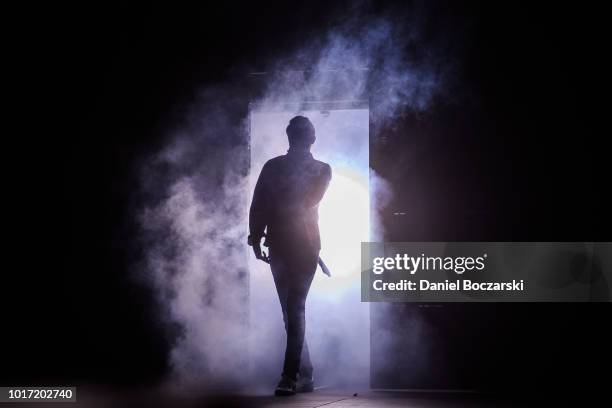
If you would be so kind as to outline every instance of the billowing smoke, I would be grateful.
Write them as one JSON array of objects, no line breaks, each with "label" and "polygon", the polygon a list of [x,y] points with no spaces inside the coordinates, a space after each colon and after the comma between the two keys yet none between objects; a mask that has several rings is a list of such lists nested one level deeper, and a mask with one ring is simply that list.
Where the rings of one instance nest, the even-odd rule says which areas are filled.
[{"label": "billowing smoke", "polygon": [[[142,165],[141,204],[138,212],[146,257],[138,272],[155,291],[172,350],[170,356],[171,378],[176,384],[215,388],[235,384],[268,386],[278,378],[284,347],[281,311],[268,274],[259,270],[251,271],[254,260],[246,243],[248,206],[250,202],[249,155],[246,144],[250,124],[246,104],[253,101],[263,111],[287,110],[286,106],[292,106],[290,114],[307,111],[308,101],[353,101],[369,99],[371,127],[378,131],[392,125],[395,117],[409,110],[425,111],[442,88],[447,67],[434,50],[424,50],[417,15],[393,12],[391,17],[368,17],[355,8],[354,15],[316,38],[311,38],[298,50],[270,62],[264,91],[255,102],[235,84],[221,84],[201,90],[198,98],[169,132],[165,144]],[[316,375],[328,383],[367,384],[369,352],[369,315],[367,305],[359,302],[359,270],[344,285],[315,281],[307,308],[307,338],[311,345]],[[370,206],[376,209],[385,203],[391,192],[386,182],[370,172]],[[287,143],[282,132],[269,140],[276,151],[285,152]],[[371,238],[381,239],[385,234],[377,226],[376,212],[371,218]],[[351,157],[344,156],[339,162],[350,171]]]},{"label": "billowing smoke", "polygon": [[421,37],[420,18],[425,18],[422,13],[390,12],[385,16],[375,18],[358,9],[353,10],[356,14],[343,20],[341,25],[330,30],[317,38],[308,40],[303,47],[286,57],[280,58],[271,65],[271,71],[276,74],[274,81],[270,81],[262,102],[271,107],[284,104],[288,102],[353,100],[368,99],[373,102],[370,106],[374,126],[389,125],[396,116],[408,110],[423,111],[427,109],[434,98],[443,88],[444,80],[451,71],[451,63],[443,58],[438,45],[433,43],[426,45]]},{"label": "billowing smoke", "polygon": [[170,362],[174,379],[180,383],[207,384],[216,387],[232,382],[244,367],[244,352],[246,345],[244,330],[248,323],[248,313],[243,305],[247,301],[245,231],[246,216],[244,195],[246,190],[245,165],[243,149],[235,146],[235,142],[222,136],[242,132],[244,123],[209,105],[220,91],[209,91],[202,94],[202,104],[195,107],[189,118],[176,133],[171,134],[165,147],[147,161],[142,170],[142,182],[146,204],[139,216],[146,256],[144,263],[139,269],[140,277],[153,286],[172,347]]}]

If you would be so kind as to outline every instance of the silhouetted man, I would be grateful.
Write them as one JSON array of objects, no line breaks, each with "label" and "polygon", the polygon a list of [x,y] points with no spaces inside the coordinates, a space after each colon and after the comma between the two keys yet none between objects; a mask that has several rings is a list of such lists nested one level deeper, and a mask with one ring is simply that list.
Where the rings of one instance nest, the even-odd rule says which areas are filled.
[{"label": "silhouetted man", "polygon": [[[287,336],[287,340],[282,377],[275,391],[275,395],[292,395],[296,392],[313,392],[313,370],[305,338],[305,302],[317,265],[321,246],[318,225],[318,206],[331,179],[331,166],[313,158],[310,149],[316,139],[314,127],[308,118],[296,115],[290,122],[286,130],[290,146],[287,154],[271,159],[264,165],[256,185],[250,211],[249,223],[250,231],[249,241],[257,258],[270,264],[282,309]],[[261,240],[265,236],[265,246],[269,247],[269,255],[261,251]]]}]

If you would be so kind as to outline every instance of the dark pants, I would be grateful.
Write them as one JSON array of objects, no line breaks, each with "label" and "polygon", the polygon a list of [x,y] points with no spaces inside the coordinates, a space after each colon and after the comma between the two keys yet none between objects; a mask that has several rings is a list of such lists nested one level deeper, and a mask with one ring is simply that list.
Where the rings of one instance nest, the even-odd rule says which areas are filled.
[{"label": "dark pants", "polygon": [[287,337],[283,375],[296,380],[298,372],[301,377],[312,378],[313,370],[305,337],[305,304],[307,296],[318,262],[318,251],[293,250],[285,247],[270,248],[270,257],[271,269],[282,309]]}]

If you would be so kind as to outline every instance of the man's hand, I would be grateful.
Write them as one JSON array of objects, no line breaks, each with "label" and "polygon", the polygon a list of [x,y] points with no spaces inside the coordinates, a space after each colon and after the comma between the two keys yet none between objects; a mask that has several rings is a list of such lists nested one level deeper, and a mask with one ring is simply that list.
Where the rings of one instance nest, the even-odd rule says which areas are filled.
[{"label": "man's hand", "polygon": [[249,245],[251,245],[256,258],[265,262],[269,264],[270,262],[269,256],[264,252],[263,251],[261,247],[261,239],[264,237],[253,237],[249,236]]}]

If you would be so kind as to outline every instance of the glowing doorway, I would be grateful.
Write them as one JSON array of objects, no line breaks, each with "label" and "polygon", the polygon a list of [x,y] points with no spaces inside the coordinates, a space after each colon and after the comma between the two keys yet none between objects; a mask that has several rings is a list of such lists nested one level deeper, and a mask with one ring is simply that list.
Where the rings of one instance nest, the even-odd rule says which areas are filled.
[{"label": "glowing doorway", "polygon": [[[315,126],[317,138],[312,150],[314,157],[331,164],[333,175],[329,188],[319,208],[319,223],[322,241],[321,256],[333,274],[330,279],[317,270],[307,302],[307,338],[319,384],[338,385],[338,379],[345,383],[367,385],[369,378],[369,310],[366,304],[360,302],[360,243],[369,239],[369,111],[366,104],[358,108],[336,109],[280,110],[276,111],[255,107],[250,111],[250,138],[251,158],[250,189],[251,193],[262,167],[267,160],[286,153],[288,145],[285,129],[290,119],[297,114],[307,116]],[[280,307],[268,266],[250,256],[250,299],[252,366],[258,373],[258,377],[271,377],[272,381],[277,379],[282,363],[285,338]]]}]

